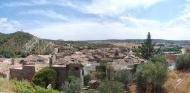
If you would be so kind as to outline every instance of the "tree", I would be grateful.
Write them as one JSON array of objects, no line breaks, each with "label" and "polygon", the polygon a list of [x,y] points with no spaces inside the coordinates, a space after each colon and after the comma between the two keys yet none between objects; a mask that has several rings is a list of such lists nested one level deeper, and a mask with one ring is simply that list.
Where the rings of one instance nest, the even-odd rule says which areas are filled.
[{"label": "tree", "polygon": [[164,55],[155,55],[149,59],[151,60],[149,61],[155,62],[153,63],[157,62],[162,63],[167,66],[166,59]]},{"label": "tree", "polygon": [[139,65],[137,68],[136,75],[137,89],[137,93],[161,93],[161,88],[165,81],[166,81],[167,77],[167,69],[165,65],[163,63],[155,62],[154,63],[150,61],[150,62],[143,64]]},{"label": "tree", "polygon": [[65,91],[67,93],[80,93],[81,88],[80,81],[77,77],[73,76],[69,76],[65,82],[64,86],[63,87],[63,91]]},{"label": "tree", "polygon": [[57,72],[53,69],[48,67],[44,67],[46,68],[43,68],[36,73],[32,79],[32,82],[37,85],[45,88],[50,84],[52,84],[54,88],[56,82],[57,76]]},{"label": "tree", "polygon": [[120,71],[116,71],[114,74],[114,80],[117,81],[124,83],[125,85],[129,84],[132,80],[132,73],[131,75],[130,71],[126,70],[118,70]]},{"label": "tree", "polygon": [[177,70],[189,70],[190,68],[190,54],[183,54],[185,55],[181,55],[177,57],[177,59],[176,66]]},{"label": "tree", "polygon": [[142,45],[141,50],[141,55],[144,59],[148,59],[152,57],[153,55],[154,48],[153,47],[151,37],[150,32],[148,32],[147,38]]},{"label": "tree", "polygon": [[98,89],[100,92],[101,93],[124,93],[124,85],[122,83],[115,81],[110,81],[106,80],[105,82],[102,82],[98,88]]}]

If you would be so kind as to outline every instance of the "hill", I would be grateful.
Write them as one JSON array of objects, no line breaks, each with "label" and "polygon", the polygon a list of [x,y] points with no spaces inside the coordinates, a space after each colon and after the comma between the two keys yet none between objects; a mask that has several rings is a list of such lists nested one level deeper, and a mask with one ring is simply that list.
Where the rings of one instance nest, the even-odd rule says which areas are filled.
[{"label": "hill", "polygon": [[0,33],[0,55],[4,57],[8,57],[23,56],[29,54],[47,54],[51,53],[53,49],[53,44],[54,46],[53,42],[46,40],[41,39],[28,33],[23,32],[19,31],[17,32],[8,34]]}]

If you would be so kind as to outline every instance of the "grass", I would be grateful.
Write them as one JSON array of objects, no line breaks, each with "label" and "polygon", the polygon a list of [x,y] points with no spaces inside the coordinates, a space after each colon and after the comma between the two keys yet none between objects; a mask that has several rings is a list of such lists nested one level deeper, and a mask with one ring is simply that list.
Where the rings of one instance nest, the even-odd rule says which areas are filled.
[{"label": "grass", "polygon": [[15,81],[17,80],[9,81],[2,78],[0,78],[0,93],[65,93],[63,92],[58,91],[51,89],[45,89],[38,86],[31,85],[29,82],[25,81]]},{"label": "grass", "polygon": [[2,78],[0,78],[0,92],[11,93],[15,91],[15,88],[13,84],[12,86],[12,83],[7,80],[6,80]]},{"label": "grass", "polygon": [[[164,87],[164,88],[166,92],[167,93],[189,93],[190,89],[190,73],[188,72],[187,72],[183,73],[185,72],[171,71],[169,74],[168,80],[166,82],[163,87]],[[180,80],[183,82],[179,83],[176,81],[178,81]]]}]

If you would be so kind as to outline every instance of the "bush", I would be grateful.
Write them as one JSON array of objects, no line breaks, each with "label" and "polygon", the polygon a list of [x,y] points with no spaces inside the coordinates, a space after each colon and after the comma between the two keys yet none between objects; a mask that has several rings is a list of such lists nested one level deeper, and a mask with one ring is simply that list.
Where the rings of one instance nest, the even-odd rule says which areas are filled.
[{"label": "bush", "polygon": [[0,55],[1,55],[6,58],[12,58],[16,56],[15,51],[7,50],[2,50],[1,52],[0,50]]},{"label": "bush", "polygon": [[25,82],[16,81],[13,81],[13,82],[18,93],[35,93],[35,89],[27,82],[23,83]]},{"label": "bush", "polygon": [[106,81],[102,83],[101,83],[99,87],[98,88],[99,92],[102,93],[124,93],[125,89],[124,91],[124,85],[122,83],[115,81]]},{"label": "bush", "polygon": [[133,79],[132,81],[133,77],[132,73],[127,70],[118,70],[120,71],[116,71],[114,74],[114,80],[117,81],[118,81],[124,84],[126,89],[127,91],[128,89],[128,85],[132,84]]},{"label": "bush", "polygon": [[89,74],[85,76],[84,77],[84,84],[86,87],[91,79],[91,76]]},{"label": "bush", "polygon": [[57,77],[57,73],[54,69],[47,67],[46,67],[42,69],[36,73],[32,79],[32,82],[37,85],[45,88],[50,84],[52,84],[54,88],[56,81]]},{"label": "bush", "polygon": [[165,65],[161,63],[157,62],[153,63],[154,62],[147,62],[149,63],[142,64],[137,67],[136,75],[137,89],[137,93],[160,93],[162,85],[164,84],[167,78],[167,69]]},{"label": "bush", "polygon": [[61,92],[51,89],[45,89],[38,86],[33,86],[29,83],[28,82],[16,81],[12,81],[15,86],[16,91],[19,93],[63,93],[65,92]]},{"label": "bush", "polygon": [[190,68],[190,54],[183,54],[185,55],[178,56],[177,59],[176,66],[177,70],[189,70]]},{"label": "bush", "polygon": [[80,86],[80,81],[77,77],[73,76],[69,76],[65,82],[64,86],[63,87],[63,91],[65,91],[67,93],[80,93],[81,85]]}]

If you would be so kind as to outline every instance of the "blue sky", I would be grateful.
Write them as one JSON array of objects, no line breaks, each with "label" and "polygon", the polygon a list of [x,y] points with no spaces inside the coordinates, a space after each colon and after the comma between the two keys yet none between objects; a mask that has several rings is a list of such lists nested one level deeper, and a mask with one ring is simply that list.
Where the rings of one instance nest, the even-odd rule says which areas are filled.
[{"label": "blue sky", "polygon": [[182,40],[190,40],[190,0],[0,0],[0,32],[7,33],[11,33],[23,29],[23,31],[28,32],[37,36],[41,38],[53,39],[74,40],[91,40],[114,39],[144,39],[147,33],[151,31],[152,38],[157,39]]}]

